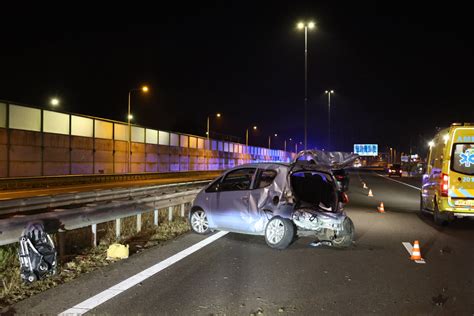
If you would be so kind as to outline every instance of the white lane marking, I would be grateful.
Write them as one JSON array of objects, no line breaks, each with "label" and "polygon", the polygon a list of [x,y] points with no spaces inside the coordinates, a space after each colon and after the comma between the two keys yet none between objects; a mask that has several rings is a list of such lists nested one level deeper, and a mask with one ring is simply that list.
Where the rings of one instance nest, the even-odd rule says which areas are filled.
[{"label": "white lane marking", "polygon": [[119,294],[127,290],[148,278],[163,270],[213,242],[226,235],[229,232],[221,231],[168,258],[152,266],[105,290],[90,298],[59,314],[60,316],[73,315],[82,315]]},{"label": "white lane marking", "polygon": [[412,185],[399,181],[392,179],[388,177],[386,177],[377,173],[375,174],[377,175],[388,180],[390,180],[407,186],[418,190],[421,191],[421,189]]},{"label": "white lane marking", "polygon": [[[410,244],[412,243],[406,242],[402,242],[403,246],[405,247],[411,257],[412,254],[413,248],[414,247]],[[423,259],[419,260],[415,260],[415,262],[420,264],[424,264],[427,262]]]}]

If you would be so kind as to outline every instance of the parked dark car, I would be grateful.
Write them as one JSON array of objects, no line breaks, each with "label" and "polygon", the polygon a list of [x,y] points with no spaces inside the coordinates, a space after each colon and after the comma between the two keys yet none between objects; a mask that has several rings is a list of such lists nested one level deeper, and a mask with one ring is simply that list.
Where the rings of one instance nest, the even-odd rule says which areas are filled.
[{"label": "parked dark car", "polygon": [[196,197],[193,203],[189,217],[191,228],[195,233],[206,234],[213,230],[221,230],[239,233],[265,236],[266,243],[272,248],[283,249],[289,246],[297,235],[302,236],[314,236],[320,241],[328,242],[333,247],[343,248],[351,245],[354,237],[354,227],[352,221],[343,210],[343,205],[348,202],[347,195],[339,190],[331,170],[305,162],[292,164],[276,163],[257,163],[241,165],[227,171],[202,190]]},{"label": "parked dark car", "polygon": [[349,183],[349,173],[345,170],[347,169],[335,169],[337,170],[332,170],[332,172],[334,175],[339,185],[340,190],[344,192],[348,191]]},{"label": "parked dark car", "polygon": [[393,164],[392,166],[388,168],[388,175],[389,177],[393,176],[397,176],[401,177],[402,176],[402,172],[401,165],[399,164]]}]

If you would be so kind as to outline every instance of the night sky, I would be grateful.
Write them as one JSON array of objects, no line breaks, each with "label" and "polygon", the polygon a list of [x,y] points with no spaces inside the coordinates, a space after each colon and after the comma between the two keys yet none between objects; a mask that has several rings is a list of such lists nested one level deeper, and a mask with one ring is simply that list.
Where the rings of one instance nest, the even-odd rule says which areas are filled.
[{"label": "night sky", "polygon": [[97,4],[66,4],[62,7],[3,7],[0,58],[0,99],[47,108],[50,97],[57,96],[62,100],[60,110],[125,121],[128,91],[146,82],[152,90],[147,96],[135,91],[132,97],[132,111],[138,124],[153,128],[204,135],[207,115],[219,112],[224,116],[219,121],[211,119],[211,131],[237,136],[244,142],[246,127],[256,123],[260,131],[249,139],[252,144],[266,146],[268,135],[276,132],[280,135],[271,142],[281,148],[285,137],[303,141],[304,59],[304,34],[295,28],[300,19],[312,19],[317,23],[318,29],[309,33],[308,82],[309,99],[308,128],[309,147],[325,148],[327,136],[327,98],[323,90],[334,89],[336,93],[332,98],[332,138],[335,149],[351,151],[353,143],[378,143],[381,151],[388,146],[407,152],[411,143],[413,152],[425,150],[425,144],[434,134],[437,127],[443,127],[454,121],[474,121],[474,69],[471,10],[453,2],[419,4],[414,6],[412,2],[394,2],[391,6],[358,1],[347,4],[338,1],[320,2],[235,1],[201,2],[192,6],[180,1],[171,6],[157,1],[151,5],[136,2],[100,8]]}]

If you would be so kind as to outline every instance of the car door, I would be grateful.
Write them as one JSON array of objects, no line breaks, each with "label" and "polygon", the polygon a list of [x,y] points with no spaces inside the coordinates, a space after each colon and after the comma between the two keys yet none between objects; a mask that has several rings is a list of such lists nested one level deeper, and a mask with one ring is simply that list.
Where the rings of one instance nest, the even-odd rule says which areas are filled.
[{"label": "car door", "polygon": [[210,201],[212,212],[213,221],[218,229],[243,232],[247,232],[248,230],[241,215],[242,213],[247,214],[249,206],[249,200],[250,190],[254,180],[256,168],[241,168],[228,172],[220,183],[217,192],[213,196]]}]

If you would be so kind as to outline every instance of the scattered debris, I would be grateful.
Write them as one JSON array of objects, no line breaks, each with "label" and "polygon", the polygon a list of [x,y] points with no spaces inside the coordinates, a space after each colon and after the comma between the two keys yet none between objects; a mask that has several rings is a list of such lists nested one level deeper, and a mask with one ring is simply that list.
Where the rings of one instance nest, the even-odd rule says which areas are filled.
[{"label": "scattered debris", "polygon": [[442,254],[451,254],[453,252],[451,248],[448,246],[446,246],[444,247],[440,250],[441,255]]},{"label": "scattered debris", "polygon": [[107,258],[108,260],[115,259],[125,259],[129,257],[129,245],[123,245],[118,243],[114,243],[109,246],[107,250]]},{"label": "scattered debris", "polygon": [[432,298],[433,303],[437,306],[439,306],[441,307],[447,302],[448,298],[449,297],[444,296],[441,294],[439,294],[439,295]]},{"label": "scattered debris", "polygon": [[313,247],[326,246],[330,246],[332,245],[331,241],[315,241],[309,244],[309,245]]},{"label": "scattered debris", "polygon": [[[2,271],[2,283],[0,283],[0,314],[2,314],[3,308],[36,294],[43,292],[48,289],[70,281],[81,275],[113,263],[113,261],[106,260],[106,254],[108,246],[115,241],[115,235],[114,226],[110,225],[105,236],[100,241],[98,247],[86,249],[80,253],[76,253],[72,256],[68,256],[68,261],[58,265],[58,273],[52,277],[42,280],[28,286],[22,283],[20,277],[20,268],[18,262],[18,244],[14,244],[0,247],[0,271]],[[162,222],[159,227],[154,227],[147,229],[144,228],[139,235],[149,241],[144,243],[143,248],[147,248],[168,240],[172,239],[189,231],[189,225],[186,219],[178,217],[172,222]],[[128,243],[129,239],[123,238],[121,242]],[[132,226],[136,227],[134,221]],[[130,250],[130,254],[135,253]]]},{"label": "scattered debris", "polygon": [[281,313],[285,312],[285,309],[282,307],[281,306],[278,310],[279,313]]}]

